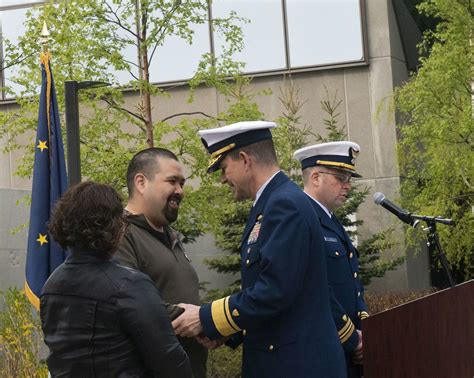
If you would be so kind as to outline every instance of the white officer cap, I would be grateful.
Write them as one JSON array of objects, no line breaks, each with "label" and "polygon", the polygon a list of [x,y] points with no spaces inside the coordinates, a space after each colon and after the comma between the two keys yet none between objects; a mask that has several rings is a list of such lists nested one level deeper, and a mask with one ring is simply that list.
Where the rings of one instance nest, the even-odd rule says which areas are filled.
[{"label": "white officer cap", "polygon": [[303,170],[306,168],[313,166],[323,166],[336,169],[343,170],[350,173],[354,177],[361,177],[355,170],[355,161],[356,157],[360,151],[360,146],[354,142],[348,141],[340,141],[336,142],[323,143],[302,148],[294,152],[294,158],[300,161]]},{"label": "white officer cap", "polygon": [[209,173],[213,172],[219,169],[219,164],[226,154],[235,149],[268,139],[272,138],[270,129],[278,126],[274,123],[265,121],[248,121],[231,124],[223,127],[197,131],[205,147],[210,154],[210,160],[207,171]]}]

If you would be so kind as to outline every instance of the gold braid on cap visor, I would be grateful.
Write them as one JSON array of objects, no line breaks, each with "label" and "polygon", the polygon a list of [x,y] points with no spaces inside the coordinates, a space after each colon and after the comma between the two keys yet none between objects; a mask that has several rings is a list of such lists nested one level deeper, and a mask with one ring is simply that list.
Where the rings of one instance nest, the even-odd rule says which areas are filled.
[{"label": "gold braid on cap visor", "polygon": [[340,162],[326,161],[321,160],[317,160],[316,163],[318,165],[332,166],[342,168],[351,169],[349,170],[354,170],[354,166],[352,165]]},{"label": "gold braid on cap visor", "polygon": [[232,143],[214,152],[210,155],[210,159],[209,163],[208,168],[212,166],[220,159],[222,154],[236,147],[236,143]]}]

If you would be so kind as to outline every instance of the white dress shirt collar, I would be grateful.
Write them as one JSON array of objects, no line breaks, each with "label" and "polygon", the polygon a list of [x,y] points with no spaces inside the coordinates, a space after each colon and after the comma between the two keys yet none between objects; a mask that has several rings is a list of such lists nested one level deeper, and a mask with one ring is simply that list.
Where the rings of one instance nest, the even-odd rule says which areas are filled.
[{"label": "white dress shirt collar", "polygon": [[332,219],[332,214],[325,206],[310,195],[309,194],[305,192],[308,196],[309,197],[319,205],[326,213],[329,217],[330,218]]},{"label": "white dress shirt collar", "polygon": [[280,171],[279,169],[278,171],[269,178],[259,189],[256,194],[255,200],[254,200],[253,205],[254,207],[257,202],[259,198],[263,192],[266,187],[270,182]]}]

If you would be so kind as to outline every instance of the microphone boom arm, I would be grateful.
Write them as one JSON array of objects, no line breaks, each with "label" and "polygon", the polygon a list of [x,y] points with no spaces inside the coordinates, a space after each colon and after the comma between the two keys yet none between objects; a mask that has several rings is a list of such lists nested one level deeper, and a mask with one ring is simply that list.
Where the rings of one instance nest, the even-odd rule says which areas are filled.
[{"label": "microphone boom arm", "polygon": [[436,228],[436,222],[450,226],[455,226],[455,222],[450,219],[443,218],[439,216],[433,217],[434,216],[417,215],[399,207],[386,198],[382,192],[376,192],[373,196],[374,203],[383,207],[399,218],[403,222],[415,228],[416,228],[420,221],[426,222],[427,226],[423,231],[428,231],[428,239],[426,243],[430,252],[430,257],[437,248],[439,258],[448,278],[450,286],[454,287],[455,285],[449,265],[449,264],[440,243]]},{"label": "microphone boom arm", "polygon": [[419,215],[415,214],[410,214],[411,217],[415,219],[424,221],[428,223],[431,222],[436,222],[451,226],[455,226],[455,222],[451,219],[443,218],[439,216],[434,217],[432,216]]}]

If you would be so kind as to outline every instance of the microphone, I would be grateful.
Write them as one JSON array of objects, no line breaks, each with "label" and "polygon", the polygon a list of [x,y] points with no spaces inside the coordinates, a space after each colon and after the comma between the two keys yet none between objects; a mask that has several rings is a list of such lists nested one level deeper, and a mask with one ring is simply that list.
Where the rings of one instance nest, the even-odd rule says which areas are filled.
[{"label": "microphone", "polygon": [[376,192],[373,196],[374,203],[380,205],[395,215],[403,222],[415,228],[419,222],[419,221],[413,218],[411,214],[406,210],[399,207],[386,198],[382,192]]}]

